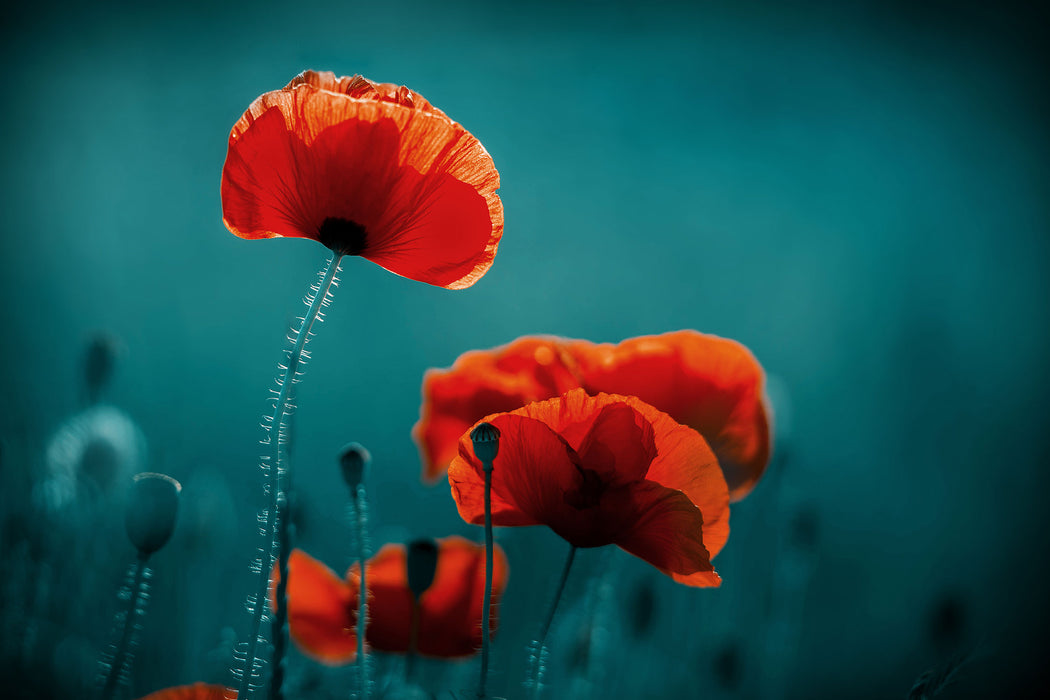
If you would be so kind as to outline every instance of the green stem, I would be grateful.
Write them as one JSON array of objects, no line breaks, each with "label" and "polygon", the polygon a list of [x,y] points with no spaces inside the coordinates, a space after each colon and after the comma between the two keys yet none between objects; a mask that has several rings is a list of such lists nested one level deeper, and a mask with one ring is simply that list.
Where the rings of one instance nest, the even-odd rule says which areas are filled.
[{"label": "green stem", "polygon": [[483,463],[485,475],[484,507],[485,511],[486,568],[482,623],[482,650],[480,680],[478,692],[478,698],[486,698],[486,686],[489,660],[491,628],[490,619],[491,598],[493,571],[493,544],[491,494],[491,486],[493,466],[491,461]]},{"label": "green stem", "polygon": [[[281,492],[282,448],[284,442],[286,419],[294,410],[293,385],[298,382],[305,346],[309,339],[313,325],[322,314],[320,310],[330,302],[330,293],[335,283],[342,255],[337,253],[329,259],[298,330],[293,347],[288,352],[287,365],[281,365],[282,377],[277,382],[279,386],[272,416],[267,416],[267,439],[272,449],[268,457],[268,504],[266,520],[263,532],[267,540],[262,552],[255,595],[252,601],[252,617],[237,698],[248,700],[254,690],[252,683],[255,676],[261,625],[270,582],[270,570],[275,560],[280,560],[279,523],[284,514],[278,499]],[[279,608],[287,602],[279,598],[276,603]]]},{"label": "green stem", "polygon": [[135,566],[135,570],[128,609],[124,618],[121,636],[101,694],[102,700],[109,700],[114,697],[117,686],[128,677],[124,667],[130,663],[129,655],[136,627],[136,623],[139,613],[139,603],[143,593],[143,584],[147,568],[147,555],[139,554]]},{"label": "green stem", "polygon": [[365,516],[364,512],[365,488],[363,483],[357,486],[354,495],[354,504],[360,576],[359,599],[357,621],[357,661],[359,681],[359,698],[367,700],[369,693],[366,658],[364,645],[368,612],[366,574]]},{"label": "green stem", "polygon": [[556,593],[545,621],[536,642],[534,664],[534,697],[539,698],[541,690],[544,667],[543,658],[545,650],[546,639],[564,590],[577,549],[575,545],[570,545],[570,551],[563,569]]}]

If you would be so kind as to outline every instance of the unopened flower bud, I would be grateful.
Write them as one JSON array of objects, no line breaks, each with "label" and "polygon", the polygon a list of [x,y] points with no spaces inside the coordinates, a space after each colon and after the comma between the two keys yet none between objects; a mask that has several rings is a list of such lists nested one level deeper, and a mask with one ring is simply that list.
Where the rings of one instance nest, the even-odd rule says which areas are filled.
[{"label": "unopened flower bud", "polygon": [[481,423],[473,429],[470,435],[473,445],[475,456],[482,462],[484,469],[491,469],[491,465],[498,453],[499,447],[500,432],[496,427],[489,423]]},{"label": "unopened flower bud", "polygon": [[417,598],[432,585],[435,574],[438,555],[438,544],[432,539],[417,539],[407,545],[407,575],[409,588]]},{"label": "unopened flower bud", "polygon": [[339,460],[343,478],[352,491],[356,491],[357,487],[364,481],[365,473],[371,463],[371,456],[368,450],[358,443],[354,442],[345,446],[340,453]]},{"label": "unopened flower bud", "polygon": [[132,488],[129,494],[125,520],[126,529],[130,540],[144,558],[149,556],[164,546],[174,531],[178,507],[179,494],[181,487],[178,481],[166,475],[157,473],[141,473],[134,476]]}]

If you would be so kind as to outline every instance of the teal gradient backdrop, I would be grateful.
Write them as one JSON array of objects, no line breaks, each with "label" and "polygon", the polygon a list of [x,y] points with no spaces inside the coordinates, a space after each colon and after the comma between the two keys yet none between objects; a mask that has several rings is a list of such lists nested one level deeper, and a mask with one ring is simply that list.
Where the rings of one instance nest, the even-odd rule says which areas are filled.
[{"label": "teal gradient backdrop", "polygon": [[[372,450],[374,543],[420,535],[481,534],[458,519],[446,484],[424,487],[410,429],[418,416],[421,378],[428,367],[449,365],[464,351],[503,344],[523,334],[550,333],[605,342],[688,327],[733,338],[749,346],[771,375],[778,430],[777,459],[753,497],[733,508],[733,536],[716,564],[725,582],[720,590],[689,590],[656,580],[656,637],[635,646],[631,682],[670,697],[774,697],[778,681],[788,697],[904,697],[916,677],[940,659],[928,628],[946,598],[962,619],[958,648],[980,648],[954,697],[1014,696],[1045,676],[1048,443],[1046,432],[1050,300],[1045,11],[967,7],[745,3],[694,7],[674,4],[417,2],[289,3],[22,6],[5,19],[0,239],[0,377],[10,402],[0,415],[7,513],[13,513],[52,431],[81,404],[80,361],[86,341],[100,329],[121,338],[123,351],[109,399],[135,418],[150,443],[150,469],[173,474],[191,495],[219,500],[205,555],[159,553],[154,616],[147,620],[134,690],[203,680],[225,626],[243,635],[255,512],[261,504],[257,427],[285,330],[328,251],[308,240],[238,240],[223,225],[218,185],[230,128],[253,99],[308,68],[404,84],[425,96],[482,140],[501,173],[507,227],[494,267],[475,287],[456,293],[399,278],[361,259],[348,260],[300,393],[294,461],[304,503],[301,544],[339,571],[349,563],[344,495],[334,456],[351,439]],[[503,533],[512,565],[492,687],[513,698],[523,667],[523,653],[561,564],[563,543],[547,531]],[[771,554],[799,525],[816,540],[791,635],[772,637],[764,613],[791,584]],[[720,688],[717,661],[729,642],[739,649],[736,695]],[[575,598],[621,552],[585,552]],[[644,564],[622,560],[625,580],[646,575]],[[678,648],[684,658],[670,670],[652,671]],[[113,588],[100,584],[97,605],[113,606]],[[299,656],[293,660],[308,678],[320,669]]]}]

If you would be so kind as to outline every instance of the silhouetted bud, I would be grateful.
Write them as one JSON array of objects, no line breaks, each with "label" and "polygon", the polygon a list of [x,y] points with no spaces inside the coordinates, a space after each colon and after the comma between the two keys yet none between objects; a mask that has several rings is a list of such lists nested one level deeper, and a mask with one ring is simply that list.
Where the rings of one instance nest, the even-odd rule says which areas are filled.
[{"label": "silhouetted bud", "polygon": [[113,337],[105,334],[100,334],[91,339],[86,349],[84,357],[84,374],[89,400],[93,402],[96,401],[112,375],[116,362],[118,343]]},{"label": "silhouetted bud", "polygon": [[371,456],[368,450],[358,443],[354,442],[345,446],[341,452],[339,460],[343,478],[352,491],[356,491],[357,487],[364,481],[366,471],[371,463]]},{"label": "silhouetted bud", "polygon": [[128,536],[141,555],[145,557],[151,555],[165,545],[174,531],[178,507],[178,497],[181,486],[176,480],[166,475],[155,473],[141,473],[135,475],[127,506],[125,523]]},{"label": "silhouetted bud", "polygon": [[813,506],[805,506],[796,513],[789,523],[789,535],[791,544],[803,551],[812,552],[818,544],[819,532],[819,514]]},{"label": "silhouetted bud", "polygon": [[958,645],[964,636],[966,628],[966,608],[965,601],[954,592],[943,592],[933,605],[928,614],[929,626],[929,635],[932,642],[941,649],[949,650]]},{"label": "silhouetted bud", "polygon": [[409,588],[417,598],[431,586],[433,582],[437,565],[438,551],[437,542],[432,539],[417,539],[407,545],[407,575]]},{"label": "silhouetted bud", "polygon": [[488,423],[481,423],[473,429],[470,435],[473,445],[475,455],[483,464],[486,469],[490,468],[493,461],[498,454],[500,434],[499,430],[494,426]]},{"label": "silhouetted bud", "polygon": [[631,596],[629,606],[629,630],[636,638],[644,635],[650,628],[653,621],[656,601],[652,580],[646,578],[639,581]]},{"label": "silhouetted bud", "polygon": [[727,643],[713,656],[712,665],[715,677],[719,684],[724,690],[733,691],[737,689],[742,677],[742,659],[738,644],[732,641]]}]

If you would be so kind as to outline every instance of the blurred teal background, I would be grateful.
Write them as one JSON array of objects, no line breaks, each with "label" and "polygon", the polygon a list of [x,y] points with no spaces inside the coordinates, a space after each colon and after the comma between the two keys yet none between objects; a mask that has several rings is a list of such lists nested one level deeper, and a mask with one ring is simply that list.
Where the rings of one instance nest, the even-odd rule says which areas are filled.
[{"label": "blurred teal background", "polygon": [[[218,544],[158,554],[155,605],[146,621],[135,692],[201,679],[224,626],[244,635],[255,510],[262,504],[257,427],[287,326],[328,251],[307,240],[242,241],[222,227],[218,185],[230,128],[251,101],[307,68],[406,84],[479,137],[500,170],[507,225],[494,267],[475,287],[456,293],[401,279],[361,259],[348,261],[299,395],[295,477],[305,503],[300,543],[340,572],[349,564],[346,501],[334,455],[350,439],[364,443],[374,455],[374,544],[420,535],[480,534],[459,520],[445,484],[425,488],[409,431],[418,416],[422,374],[467,350],[500,345],[526,333],[551,333],[603,342],[688,327],[733,338],[749,346],[770,373],[778,428],[777,456],[766,481],[733,511],[733,537],[715,564],[725,580],[720,590],[688,590],[655,576],[654,631],[646,641],[612,641],[622,688],[645,688],[651,697],[905,697],[916,676],[958,650],[979,652],[944,697],[1018,696],[1047,679],[1047,421],[1050,230],[1045,6],[773,3],[680,4],[419,2],[303,3],[28,4],[4,11],[0,265],[1,379],[11,402],[0,416],[7,512],[17,511],[52,430],[80,407],[84,345],[99,330],[119,336],[124,349],[108,399],[135,418],[150,443],[149,467],[182,480],[185,499],[215,497],[223,514],[200,528]],[[529,640],[561,565],[565,544],[546,531],[501,532],[512,563],[493,687],[514,698]],[[626,610],[646,567],[621,552],[585,552],[570,601],[581,602],[611,560],[625,572],[609,585],[612,616]],[[111,614],[116,594],[107,584],[93,598]],[[113,562],[133,557],[124,539],[113,537]],[[321,669],[299,656],[293,662],[308,676]],[[99,629],[84,653],[109,641]],[[100,575],[119,582],[123,564]]]}]

